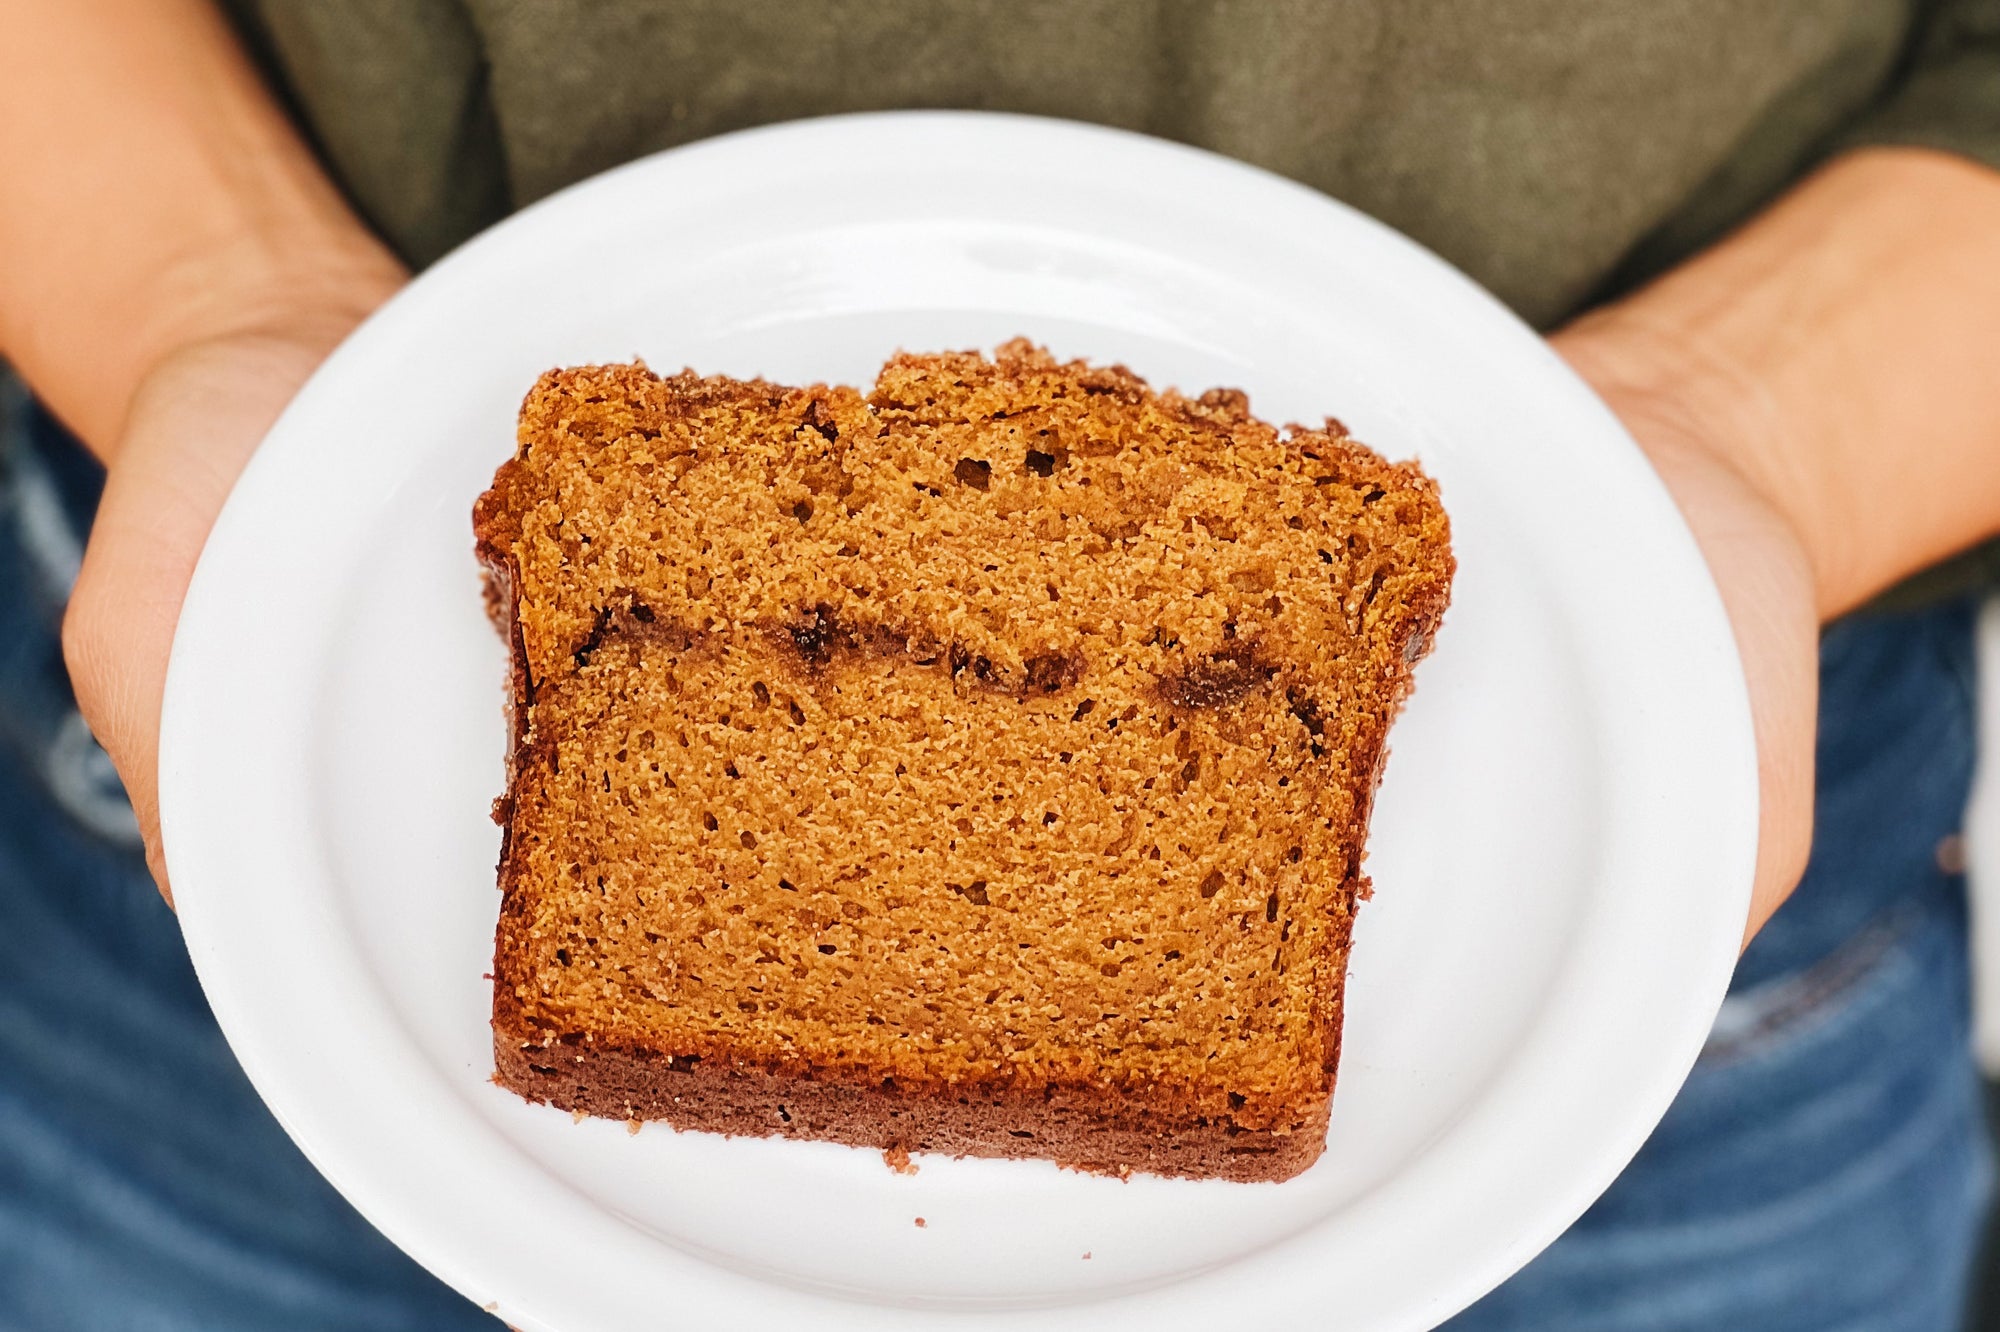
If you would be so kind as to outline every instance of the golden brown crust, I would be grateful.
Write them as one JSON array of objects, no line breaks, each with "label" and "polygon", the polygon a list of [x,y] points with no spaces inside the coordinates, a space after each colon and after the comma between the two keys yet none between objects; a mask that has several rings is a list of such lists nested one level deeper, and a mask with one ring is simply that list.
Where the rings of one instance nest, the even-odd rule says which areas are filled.
[{"label": "golden brown crust", "polygon": [[496,613],[513,646],[515,716],[495,968],[496,1063],[506,1086],[569,1108],[730,1132],[792,1133],[884,1147],[1045,1156],[1097,1168],[1281,1179],[1318,1154],[1337,1055],[1341,991],[1369,807],[1394,713],[1449,597],[1449,531],[1432,482],[1328,429],[1281,434],[1252,419],[1241,393],[1155,394],[1128,371],[1067,364],[1018,342],[995,354],[894,358],[869,396],[600,366],[545,375],[523,406],[520,447],[474,513]]}]

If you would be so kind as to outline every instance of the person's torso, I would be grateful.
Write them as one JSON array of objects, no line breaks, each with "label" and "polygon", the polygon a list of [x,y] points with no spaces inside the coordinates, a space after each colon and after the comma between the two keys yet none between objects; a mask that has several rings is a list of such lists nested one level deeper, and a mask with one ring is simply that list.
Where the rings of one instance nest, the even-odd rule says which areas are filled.
[{"label": "person's torso", "polygon": [[810,115],[902,107],[981,108],[1076,118],[1172,137],[1269,168],[1343,199],[1432,246],[1540,326],[1556,321],[1607,287],[1697,245],[1769,197],[1872,99],[1893,73],[1920,0],[843,0],[287,0],[236,0],[248,26],[356,201],[410,259],[421,264],[505,212],[597,171],[652,151],[731,130]]}]

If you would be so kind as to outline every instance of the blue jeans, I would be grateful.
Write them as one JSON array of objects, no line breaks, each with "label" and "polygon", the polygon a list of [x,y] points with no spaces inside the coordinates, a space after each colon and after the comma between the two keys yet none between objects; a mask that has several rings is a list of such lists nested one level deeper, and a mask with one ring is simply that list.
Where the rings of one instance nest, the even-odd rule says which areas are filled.
[{"label": "blue jeans", "polygon": [[234,1061],[203,1000],[171,915],[152,887],[116,776],[75,715],[56,630],[99,481],[94,465],[16,393],[0,421],[0,1330],[26,1332],[498,1332],[498,1324],[397,1252],[319,1177],[264,1108]]},{"label": "blue jeans", "polygon": [[[1955,1327],[1991,1177],[1968,1034],[1967,934],[1962,880],[1940,867],[1939,844],[1958,830],[1972,765],[1971,607],[1962,602],[1903,617],[1854,618],[1824,639],[1817,840],[1807,881],[1744,958],[1715,1036],[1666,1120],[1613,1190],[1526,1271],[1449,1325],[1455,1332],[1726,1328],[1735,1332],[1936,1332]],[[98,481],[94,468],[20,395],[0,406],[0,1328],[7,1332],[246,1332],[491,1328],[496,1325],[391,1248],[315,1174],[256,1099],[210,1019],[169,915],[148,880],[116,779],[77,718],[59,656],[57,625]]]},{"label": "blue jeans", "polygon": [[1964,884],[1952,846],[1966,802],[1974,758],[1973,604],[1961,601],[1906,615],[1848,618],[1822,637],[1815,842],[1804,882],[1744,955],[1704,1052],[1664,1121],[1612,1189],[1530,1267],[1446,1327],[1455,1332],[1587,1328],[1594,1332],[1724,1329],[1764,1332],[1935,1332],[1958,1327],[1993,1177],[1978,1074],[1971,1057],[1968,941]]}]

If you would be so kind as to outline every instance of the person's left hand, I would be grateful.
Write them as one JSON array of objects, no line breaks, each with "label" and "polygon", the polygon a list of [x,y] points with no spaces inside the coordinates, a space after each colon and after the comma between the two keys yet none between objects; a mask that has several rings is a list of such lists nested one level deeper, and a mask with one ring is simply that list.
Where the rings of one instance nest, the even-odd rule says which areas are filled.
[{"label": "person's left hand", "polygon": [[1705,557],[1731,621],[1748,688],[1758,753],[1760,806],[1757,864],[1745,945],[1788,897],[1804,871],[1811,843],[1818,672],[1818,604],[1812,565],[1782,497],[1765,494],[1732,456],[1735,446],[1770,423],[1754,420],[1754,396],[1740,394],[1685,349],[1628,324],[1614,314],[1585,318],[1552,338],[1553,345],[1605,400],[1644,450],[1676,501]]}]

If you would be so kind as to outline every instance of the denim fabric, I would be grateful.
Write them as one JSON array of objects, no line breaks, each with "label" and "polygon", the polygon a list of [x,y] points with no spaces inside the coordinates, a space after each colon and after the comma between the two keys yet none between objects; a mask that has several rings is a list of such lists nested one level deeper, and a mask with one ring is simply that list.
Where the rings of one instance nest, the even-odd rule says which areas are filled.
[{"label": "denim fabric", "polygon": [[[1605,1198],[1529,1268],[1449,1326],[1456,1332],[1679,1329],[1749,1332],[1937,1332],[1954,1327],[1991,1176],[1969,1048],[1964,884],[1941,866],[1939,843],[1958,829],[1972,764],[1971,607],[1958,603],[1907,616],[1850,620],[1824,639],[1818,837],[1806,883],[1746,955],[1707,1051],[1661,1128]],[[0,401],[0,1332],[389,1332],[497,1326],[392,1249],[314,1173],[252,1093],[208,1015],[173,923],[147,877],[114,775],[76,716],[61,663],[56,629],[99,478],[54,426],[19,395]]]},{"label": "denim fabric", "polygon": [[1758,1332],[1940,1332],[1961,1326],[1968,1276],[1993,1179],[1977,1072],[1971,1057],[1965,891],[1950,845],[1966,803],[1974,756],[1973,605],[1958,601],[1909,614],[1848,619],[1823,638],[1815,845],[1803,884],[1746,953],[1702,1057],[1665,1120],[1613,1188],[1552,1247],[1497,1292],[1448,1325],[1452,1332],[1754,1330]]},{"label": "denim fabric", "polygon": [[264,1108],[232,1058],[202,998],[171,915],[152,888],[114,772],[77,718],[60,658],[57,625],[99,479],[90,461],[16,393],[0,419],[0,1330],[12,1332],[487,1332],[500,1326],[400,1254],[321,1180]]}]

